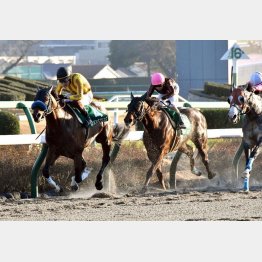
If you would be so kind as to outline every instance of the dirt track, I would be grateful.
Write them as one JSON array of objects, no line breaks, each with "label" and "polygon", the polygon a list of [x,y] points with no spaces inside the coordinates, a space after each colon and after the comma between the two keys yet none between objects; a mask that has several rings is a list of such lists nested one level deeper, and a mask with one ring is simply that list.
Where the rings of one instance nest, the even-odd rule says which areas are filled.
[{"label": "dirt track", "polygon": [[[209,180],[206,178],[205,171],[199,159],[198,164],[203,172],[203,176],[199,177],[192,175],[189,171],[189,165],[187,157],[183,157],[179,163],[177,173],[177,191],[171,190],[165,192],[160,189],[153,180],[150,184],[150,190],[145,194],[140,194],[140,188],[136,187],[142,183],[140,182],[132,183],[135,185],[128,188],[118,188],[117,193],[100,192],[96,191],[91,181],[91,190],[82,187],[78,193],[71,193],[67,192],[64,196],[56,196],[50,197],[43,195],[36,199],[0,199],[0,220],[13,221],[118,221],[224,221],[252,220],[262,221],[262,183],[260,174],[262,166],[261,164],[262,154],[258,157],[254,165],[254,171],[250,180],[251,190],[248,194],[240,190],[242,186],[242,181],[240,177],[236,185],[232,176],[232,158],[236,150],[236,146],[239,142],[230,141],[231,147],[217,142],[210,146],[209,153],[212,168],[218,174],[214,180]],[[128,183],[136,176],[134,167],[127,166],[126,170],[132,173],[128,176]],[[243,169],[243,163],[238,169]],[[39,126],[39,132],[43,129]],[[165,170],[167,174],[167,167]]]},{"label": "dirt track", "polygon": [[92,221],[200,221],[215,221],[228,221],[262,220],[262,194],[261,190],[247,193],[241,192],[225,192],[221,191],[209,192],[203,192],[195,191],[184,193],[167,192],[156,193],[157,190],[154,192],[143,195],[112,195],[104,193],[96,193],[90,197],[84,196],[79,193],[73,196],[31,199],[25,200],[9,200],[0,203],[0,220],[25,221]]}]

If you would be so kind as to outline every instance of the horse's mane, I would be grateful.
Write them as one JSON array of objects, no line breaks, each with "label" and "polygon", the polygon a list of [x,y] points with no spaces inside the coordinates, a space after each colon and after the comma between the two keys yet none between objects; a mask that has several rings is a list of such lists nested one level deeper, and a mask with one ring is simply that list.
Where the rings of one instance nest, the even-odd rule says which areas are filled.
[{"label": "horse's mane", "polygon": [[262,98],[258,95],[243,88],[244,95],[246,99],[247,102],[246,102],[258,115],[262,114]]},{"label": "horse's mane", "polygon": [[158,98],[154,97],[149,97],[145,99],[145,102],[150,106],[152,110],[161,110],[161,108],[165,106]]}]

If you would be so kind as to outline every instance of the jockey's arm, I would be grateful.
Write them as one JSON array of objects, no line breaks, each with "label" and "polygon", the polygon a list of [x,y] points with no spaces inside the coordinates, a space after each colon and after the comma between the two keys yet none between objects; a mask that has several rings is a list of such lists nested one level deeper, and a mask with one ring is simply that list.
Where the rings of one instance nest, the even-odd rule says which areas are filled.
[{"label": "jockey's arm", "polygon": [[154,86],[151,85],[147,92],[147,97],[151,97],[155,89]]},{"label": "jockey's arm", "polygon": [[175,89],[172,83],[169,82],[169,85],[167,85],[166,93],[165,94],[162,98],[164,100],[165,100],[171,97],[175,94]]},{"label": "jockey's arm", "polygon": [[61,95],[63,89],[63,85],[60,83],[59,82],[56,88],[55,87],[55,92],[57,95]]},{"label": "jockey's arm", "polygon": [[76,80],[75,78],[75,83],[74,83],[77,88],[76,89],[76,94],[72,95],[69,96],[69,99],[72,100],[81,100],[83,97],[84,92],[83,89],[84,91],[84,86],[82,82],[81,82],[79,78],[77,78]]}]

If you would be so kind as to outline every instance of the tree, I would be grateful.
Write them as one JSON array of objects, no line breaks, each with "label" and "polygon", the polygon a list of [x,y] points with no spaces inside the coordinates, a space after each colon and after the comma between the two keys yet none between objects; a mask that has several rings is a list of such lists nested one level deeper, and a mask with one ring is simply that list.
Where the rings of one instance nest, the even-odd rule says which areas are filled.
[{"label": "tree", "polygon": [[127,67],[131,65],[135,62],[143,62],[147,64],[147,70],[149,76],[153,69],[161,71],[167,75],[172,77],[176,77],[176,68],[175,64],[176,58],[176,46],[174,40],[112,40],[109,45],[110,49],[110,54],[108,57],[112,67],[116,69],[120,67]]},{"label": "tree", "polygon": [[2,74],[5,74],[10,70],[19,64],[28,53],[33,47],[35,45],[40,43],[42,41],[38,40],[36,41],[34,40],[12,40],[8,41],[4,41],[0,42],[0,48],[1,56],[11,57],[8,61],[4,60],[0,61],[0,66]]}]

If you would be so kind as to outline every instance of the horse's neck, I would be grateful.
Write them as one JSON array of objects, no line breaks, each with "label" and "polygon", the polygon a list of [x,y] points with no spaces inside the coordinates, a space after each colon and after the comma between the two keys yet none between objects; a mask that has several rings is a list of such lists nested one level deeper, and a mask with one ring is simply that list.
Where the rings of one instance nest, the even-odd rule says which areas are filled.
[{"label": "horse's neck", "polygon": [[61,128],[65,123],[66,122],[65,119],[69,119],[73,117],[72,116],[64,110],[54,98],[55,97],[51,97],[51,103],[50,107],[51,107],[50,111],[51,112],[46,115],[46,121],[48,126],[48,124],[51,126]]},{"label": "horse's neck", "polygon": [[247,96],[248,97],[247,100],[247,104],[248,104],[250,108],[252,108],[254,112],[258,115],[262,114],[262,101],[261,97],[255,94],[252,94]]},{"label": "horse's neck", "polygon": [[151,131],[159,127],[159,125],[161,118],[161,111],[153,109],[149,107],[148,107],[145,109],[147,113],[145,115],[143,119],[143,121],[144,127]]}]

